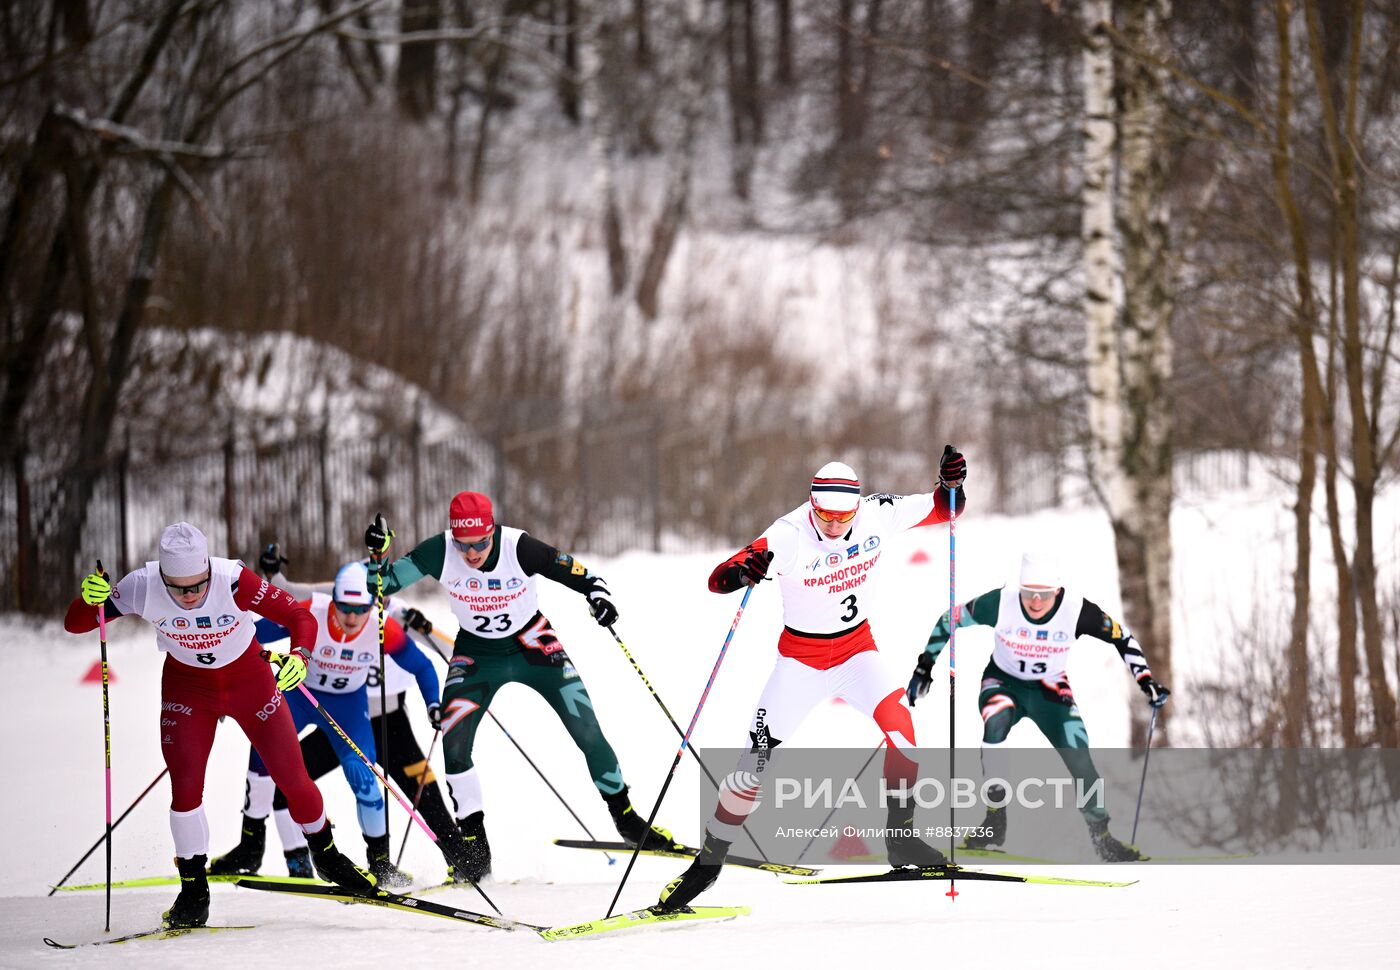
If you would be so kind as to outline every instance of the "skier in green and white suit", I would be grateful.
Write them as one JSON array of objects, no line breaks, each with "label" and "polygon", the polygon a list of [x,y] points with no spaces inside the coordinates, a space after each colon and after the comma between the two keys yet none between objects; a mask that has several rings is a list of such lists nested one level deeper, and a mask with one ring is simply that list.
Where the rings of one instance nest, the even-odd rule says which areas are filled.
[{"label": "skier in green and white suit", "polygon": [[619,617],[605,582],[577,560],[518,529],[496,525],[490,498],[477,492],[460,492],[451,500],[449,529],[423,541],[406,556],[387,564],[388,537],[375,525],[365,532],[370,551],[370,589],[381,574],[386,597],[426,577],[437,579],[449,596],[459,627],[442,697],[441,722],[447,779],[458,823],[470,849],[466,873],[453,872],[453,878],[479,880],[490,871],[490,850],[485,831],[481,783],[471,757],[476,733],[497,691],[508,683],[521,683],[537,692],[553,709],[584,756],[593,782],[607,804],[622,839],[649,849],[670,848],[675,842],[669,830],[651,826],[633,809],[618,760],[595,715],[591,698],[548,620],[538,609],[537,576],[543,576],[584,595],[599,626],[610,627]]},{"label": "skier in green and white suit", "polygon": [[[985,777],[1007,779],[1005,746],[1010,729],[1020,719],[1029,717],[1059,752],[1067,768],[1087,791],[1100,779],[1089,754],[1087,733],[1065,672],[1069,649],[1080,636],[1089,636],[1114,645],[1151,706],[1161,708],[1171,692],[1154,680],[1146,659],[1132,634],[1095,604],[1061,585],[1060,569],[1052,559],[1028,553],[1023,558],[1019,587],[1006,586],[980,595],[963,606],[957,626],[994,626],[994,653],[982,675],[979,705],[984,723],[982,758]],[[1134,861],[1143,857],[1135,847],[1121,843],[1108,832],[1108,811],[1093,801],[1081,810],[1100,858],[1108,862]],[[911,706],[929,690],[933,665],[951,635],[951,617],[946,612],[934,627],[910,681],[906,695]],[[966,840],[967,849],[1002,845],[1006,834],[1005,790],[997,786],[988,790],[989,801],[1004,804],[989,808],[980,834]]]}]

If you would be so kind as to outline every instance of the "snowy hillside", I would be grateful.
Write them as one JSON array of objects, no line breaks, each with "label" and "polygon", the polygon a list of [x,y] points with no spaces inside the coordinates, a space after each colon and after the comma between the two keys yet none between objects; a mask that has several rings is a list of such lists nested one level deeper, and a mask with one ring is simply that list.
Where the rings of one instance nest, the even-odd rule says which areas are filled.
[{"label": "snowy hillside", "polygon": [[[216,885],[211,924],[257,924],[252,932],[59,953],[41,945],[42,935],[70,942],[102,938],[102,892],[42,896],[102,832],[103,809],[100,687],[78,682],[98,654],[96,635],[69,637],[57,623],[5,618],[0,624],[5,643],[0,721],[11,788],[2,810],[7,896],[1,899],[0,965],[188,967],[193,959],[346,967],[453,960],[497,970],[558,961],[567,966],[617,968],[692,965],[734,957],[846,967],[877,952],[957,964],[990,960],[998,934],[1016,933],[1019,955],[1037,966],[1285,966],[1389,965],[1400,930],[1400,870],[1383,866],[1074,868],[1073,876],[1141,880],[1133,887],[1109,889],[963,883],[954,902],[938,885],[793,887],[765,874],[729,871],[700,902],[749,904],[754,914],[733,923],[649,931],[560,944],[401,913],[266,896]],[[550,839],[584,835],[497,729],[485,725],[476,746],[496,867],[489,891],[508,916],[555,925],[601,915],[622,872],[598,855],[553,847]],[[1174,685],[1183,730],[1190,727],[1191,683],[1217,666],[1233,622],[1228,599],[1282,586],[1287,575],[1287,509],[1275,499],[1238,494],[1177,511],[1178,682]],[[679,721],[687,723],[739,601],[704,591],[717,551],[679,556],[639,554],[588,562],[611,583],[623,614],[617,630]],[[544,583],[543,602],[589,688],[640,808],[650,808],[678,740],[609,636],[592,624],[575,595]],[[1073,577],[1089,597],[1116,613],[1111,534],[1099,513],[1063,510],[1018,520],[970,515],[957,528],[960,599],[1012,578],[1026,536],[1065,547]],[[111,629],[114,813],[119,813],[161,770],[157,728],[160,661],[148,628],[126,619]],[[872,624],[894,680],[902,685],[933,621],[947,605],[947,529],[912,533],[887,552]],[[736,745],[773,659],[781,612],[775,590],[763,587],[752,597],[695,734],[699,747]],[[613,836],[607,814],[564,731],[537,697],[516,685],[503,691],[492,709],[601,839]],[[1092,740],[1100,748],[1127,743],[1126,705],[1139,700],[1114,652],[1086,640],[1072,654],[1070,672]],[[118,879],[172,871],[164,782],[116,831],[114,868]],[[247,745],[234,724],[220,726],[205,789],[214,853],[236,842]],[[816,710],[793,744],[869,747],[879,739],[875,727],[842,705]],[[686,842],[696,841],[702,822],[695,766],[685,762],[659,817]],[[150,928],[174,895],[165,887],[115,894],[112,933]],[[683,866],[669,860],[641,859],[622,896],[623,908],[646,906]],[[947,743],[946,674],[942,663],[932,691],[913,715],[922,745]],[[321,783],[343,846],[362,858],[350,795],[338,774]],[[442,858],[417,831],[410,838],[404,865],[428,885],[443,875]],[[958,746],[974,747],[981,733],[972,684],[959,681]],[[991,648],[988,630],[974,630],[958,637],[960,671],[980,671]],[[435,588],[413,587],[406,598],[450,629],[449,611]],[[74,875],[73,883],[102,880],[101,850]],[[1391,493],[1378,535],[1394,536],[1400,504]],[[482,908],[470,889],[435,897],[469,909]],[[270,834],[266,873],[280,869],[276,837]],[[418,739],[426,747],[430,733],[414,699]],[[1394,582],[1395,547],[1385,542],[1387,581]],[[405,814],[395,805],[390,812],[397,842]],[[1040,742],[1021,725],[1012,741]],[[908,563],[922,549],[929,562]]]}]

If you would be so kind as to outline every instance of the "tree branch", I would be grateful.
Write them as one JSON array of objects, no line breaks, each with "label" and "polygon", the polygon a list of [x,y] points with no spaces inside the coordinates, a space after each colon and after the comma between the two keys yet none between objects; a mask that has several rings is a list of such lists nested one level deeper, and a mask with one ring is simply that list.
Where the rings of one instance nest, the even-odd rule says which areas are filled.
[{"label": "tree branch", "polygon": [[205,146],[181,142],[150,138],[135,128],[105,119],[90,117],[80,109],[60,103],[54,106],[54,115],[95,136],[102,142],[128,154],[149,155],[169,159],[183,157],[204,161],[220,161],[250,153],[219,146]]},{"label": "tree branch", "polygon": [[331,33],[333,28],[347,20],[366,12],[382,0],[360,0],[362,1],[307,26],[293,29],[267,39],[230,63],[210,85],[210,90],[216,92],[227,82],[236,77],[243,67],[265,54],[275,51],[275,55],[248,77],[237,83],[222,95],[214,98],[189,128],[190,135],[187,140],[196,140],[203,135],[228,103],[265,76],[277,64],[289,57],[318,35]]}]

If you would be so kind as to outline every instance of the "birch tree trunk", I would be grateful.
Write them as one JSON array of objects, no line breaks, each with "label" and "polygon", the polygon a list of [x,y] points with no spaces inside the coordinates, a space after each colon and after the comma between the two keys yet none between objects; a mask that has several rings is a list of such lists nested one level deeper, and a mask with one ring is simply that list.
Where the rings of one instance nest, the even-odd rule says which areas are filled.
[{"label": "birch tree trunk", "polygon": [[1085,298],[1087,345],[1088,419],[1091,436],[1090,468],[1101,498],[1113,517],[1127,505],[1126,480],[1121,471],[1121,389],[1117,335],[1121,296],[1115,246],[1113,170],[1116,139],[1113,99],[1113,58],[1108,29],[1112,14],[1112,0],[1091,0],[1086,6],[1086,42],[1083,64],[1085,93],[1083,210],[1081,234],[1084,248]]},{"label": "birch tree trunk", "polygon": [[[1085,7],[1087,41],[1084,54],[1085,146],[1082,233],[1085,251],[1088,401],[1092,472],[1113,525],[1122,600],[1126,617],[1143,644],[1158,680],[1171,683],[1171,539],[1172,465],[1169,387],[1172,355],[1169,328],[1173,301],[1170,275],[1165,134],[1162,127],[1165,73],[1147,59],[1162,57],[1169,0],[1124,0],[1121,33],[1127,52],[1116,72],[1111,46],[1113,4],[1108,0],[1090,0]],[[1133,740],[1137,746],[1145,742],[1145,719],[1134,705]],[[1157,736],[1168,744],[1168,708],[1160,712]],[[1114,245],[1115,230],[1122,246],[1121,299]],[[1116,147],[1119,183],[1112,181]],[[1120,128],[1115,146],[1114,119]]]}]

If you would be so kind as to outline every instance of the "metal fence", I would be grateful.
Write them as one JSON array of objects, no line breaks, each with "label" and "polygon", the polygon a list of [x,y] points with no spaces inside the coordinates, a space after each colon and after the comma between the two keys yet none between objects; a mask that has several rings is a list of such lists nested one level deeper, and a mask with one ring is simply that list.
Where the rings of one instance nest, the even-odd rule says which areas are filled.
[{"label": "metal fence", "polygon": [[[630,550],[680,551],[746,541],[803,498],[802,484],[816,463],[839,454],[856,465],[869,491],[924,492],[936,477],[937,454],[868,445],[835,450],[787,424],[721,429],[669,420],[658,414],[491,438],[468,434],[426,441],[420,431],[339,442],[323,431],[258,448],[230,440],[214,451],[158,462],[136,462],[121,454],[102,472],[87,508],[82,547],[72,562],[64,562],[55,538],[67,491],[64,476],[37,473],[32,464],[18,458],[0,479],[0,607],[49,612],[63,608],[96,557],[118,576],[154,556],[159,531],[169,522],[188,520],[205,531],[215,552],[252,562],[265,542],[279,541],[297,577],[328,577],[341,562],[362,554],[363,528],[381,511],[399,534],[399,551],[446,527],[449,498],[464,488],[491,494],[501,519],[561,548],[607,556]],[[1023,453],[1007,468],[989,457],[974,466],[971,499],[988,512],[1016,514],[1083,499],[1071,464],[1055,453]],[[1247,483],[1250,464],[1236,454],[1181,456],[1177,481],[1208,490]],[[916,429],[890,428],[886,441],[917,440]]]}]

